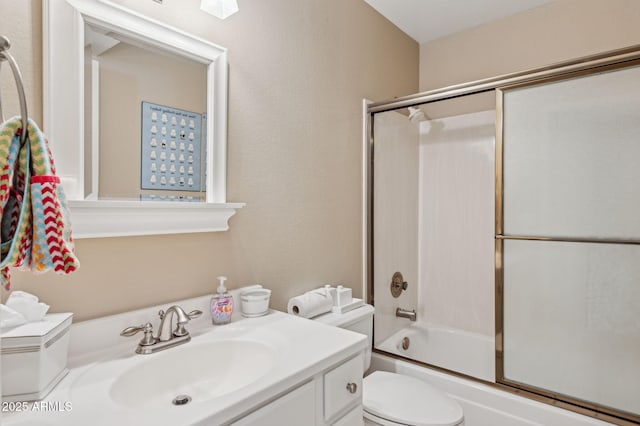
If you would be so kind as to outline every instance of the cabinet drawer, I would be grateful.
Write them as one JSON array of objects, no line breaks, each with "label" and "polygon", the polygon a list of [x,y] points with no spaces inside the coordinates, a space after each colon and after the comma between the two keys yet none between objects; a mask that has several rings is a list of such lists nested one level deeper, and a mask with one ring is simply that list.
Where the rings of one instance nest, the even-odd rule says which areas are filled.
[{"label": "cabinet drawer", "polygon": [[324,419],[328,420],[345,408],[351,404],[361,401],[362,397],[362,382],[363,368],[362,355],[357,356],[328,372],[324,376]]},{"label": "cabinet drawer", "polygon": [[230,426],[271,426],[294,425],[313,425],[315,422],[315,407],[316,403],[315,394],[315,382],[310,382],[279,398],[271,403],[236,421]]}]

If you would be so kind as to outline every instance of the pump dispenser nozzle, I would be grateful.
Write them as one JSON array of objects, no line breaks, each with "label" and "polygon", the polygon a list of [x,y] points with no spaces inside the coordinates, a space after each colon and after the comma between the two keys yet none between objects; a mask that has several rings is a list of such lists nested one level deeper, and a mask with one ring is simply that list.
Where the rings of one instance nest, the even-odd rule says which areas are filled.
[{"label": "pump dispenser nozzle", "polygon": [[221,294],[226,292],[225,282],[227,279],[227,277],[223,276],[218,276],[217,279],[219,282],[219,286],[217,290],[217,292]]}]

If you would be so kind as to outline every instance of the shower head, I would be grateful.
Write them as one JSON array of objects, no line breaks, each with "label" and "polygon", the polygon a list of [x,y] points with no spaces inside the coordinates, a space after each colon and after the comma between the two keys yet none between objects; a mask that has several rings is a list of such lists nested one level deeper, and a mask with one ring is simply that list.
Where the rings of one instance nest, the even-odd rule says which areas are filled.
[{"label": "shower head", "polygon": [[414,123],[420,122],[426,120],[427,118],[423,110],[418,107],[408,107],[409,113],[409,120]]}]

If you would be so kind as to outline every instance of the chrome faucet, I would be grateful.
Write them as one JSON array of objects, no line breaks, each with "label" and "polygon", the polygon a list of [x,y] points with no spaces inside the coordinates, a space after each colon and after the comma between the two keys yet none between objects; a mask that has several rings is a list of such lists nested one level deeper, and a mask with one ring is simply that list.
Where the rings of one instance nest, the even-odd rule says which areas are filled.
[{"label": "chrome faucet", "polygon": [[[141,339],[135,352],[139,354],[148,354],[189,342],[191,337],[185,327],[189,320],[199,317],[203,312],[199,310],[195,310],[187,313],[179,306],[173,305],[165,311],[161,309],[158,314],[161,320],[157,336],[153,336],[153,327],[151,323],[147,323],[137,327],[129,327],[123,330],[119,335],[129,337],[134,335],[141,331],[145,333],[142,339]],[[171,330],[174,316],[176,319],[175,329]]]},{"label": "chrome faucet", "polygon": [[402,309],[398,307],[396,310],[396,317],[406,318],[412,321],[416,321],[417,319],[417,314],[415,310],[415,309],[410,311],[408,310]]}]

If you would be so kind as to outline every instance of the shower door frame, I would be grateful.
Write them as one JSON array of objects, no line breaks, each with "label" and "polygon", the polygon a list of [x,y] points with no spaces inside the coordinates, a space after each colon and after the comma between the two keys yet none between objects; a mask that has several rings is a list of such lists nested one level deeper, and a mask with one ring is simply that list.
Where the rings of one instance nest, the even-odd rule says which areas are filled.
[{"label": "shower door frame", "polygon": [[[367,303],[375,305],[373,261],[375,248],[373,244],[374,234],[373,188],[375,135],[374,130],[375,114],[450,99],[493,91],[496,95],[496,135],[495,253],[495,344],[496,382],[489,382],[435,366],[373,348],[374,352],[455,374],[528,398],[623,426],[640,425],[640,416],[632,415],[548,391],[505,380],[503,364],[503,269],[502,261],[503,241],[514,237],[503,235],[502,158],[503,91],[518,86],[531,85],[566,79],[640,64],[640,44],[625,48],[605,52],[534,69],[446,87],[397,98],[389,101],[377,102],[363,101],[363,227],[365,243],[363,250],[363,286],[366,290]],[[637,245],[638,241],[627,241],[623,243]]]}]

